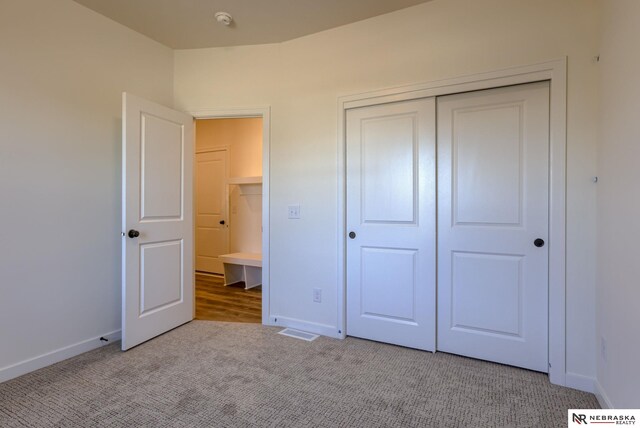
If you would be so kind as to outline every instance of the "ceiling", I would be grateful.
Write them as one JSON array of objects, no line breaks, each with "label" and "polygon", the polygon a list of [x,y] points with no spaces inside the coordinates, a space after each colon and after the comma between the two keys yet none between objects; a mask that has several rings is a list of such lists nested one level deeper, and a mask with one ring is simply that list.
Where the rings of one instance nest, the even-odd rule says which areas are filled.
[{"label": "ceiling", "polygon": [[[429,1],[425,0],[73,0],[107,17],[174,49],[182,49],[277,43],[380,15]],[[228,28],[217,23],[213,15],[220,10],[233,15],[233,22]]]}]

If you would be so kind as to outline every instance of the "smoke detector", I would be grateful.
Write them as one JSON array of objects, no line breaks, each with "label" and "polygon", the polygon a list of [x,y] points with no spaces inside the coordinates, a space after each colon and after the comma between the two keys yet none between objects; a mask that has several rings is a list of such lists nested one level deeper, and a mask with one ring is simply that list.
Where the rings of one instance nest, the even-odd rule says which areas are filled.
[{"label": "smoke detector", "polygon": [[217,21],[217,22],[223,25],[228,26],[230,25],[233,19],[231,15],[229,13],[225,12],[218,12],[214,15]]}]

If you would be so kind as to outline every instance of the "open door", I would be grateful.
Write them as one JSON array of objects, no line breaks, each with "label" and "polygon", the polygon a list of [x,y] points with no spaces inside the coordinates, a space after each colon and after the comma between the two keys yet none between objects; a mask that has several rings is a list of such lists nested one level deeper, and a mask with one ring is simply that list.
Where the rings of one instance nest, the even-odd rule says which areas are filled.
[{"label": "open door", "polygon": [[192,117],[134,96],[123,93],[123,171],[122,303],[122,350],[126,350],[193,319],[193,243],[192,182],[194,126]]}]

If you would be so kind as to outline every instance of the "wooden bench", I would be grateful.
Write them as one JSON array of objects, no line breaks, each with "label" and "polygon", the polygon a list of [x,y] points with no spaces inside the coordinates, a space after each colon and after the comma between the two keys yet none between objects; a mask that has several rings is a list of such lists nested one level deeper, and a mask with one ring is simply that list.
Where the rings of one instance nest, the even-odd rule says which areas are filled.
[{"label": "wooden bench", "polygon": [[232,253],[230,254],[220,255],[219,258],[223,263],[224,267],[224,285],[226,286],[241,282],[245,282],[245,289],[252,288],[261,285],[262,263],[262,258],[260,253]]}]

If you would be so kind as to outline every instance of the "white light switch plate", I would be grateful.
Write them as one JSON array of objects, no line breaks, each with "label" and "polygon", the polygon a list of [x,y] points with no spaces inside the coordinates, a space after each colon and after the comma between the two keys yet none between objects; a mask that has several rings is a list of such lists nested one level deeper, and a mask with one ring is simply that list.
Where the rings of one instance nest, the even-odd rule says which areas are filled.
[{"label": "white light switch plate", "polygon": [[299,203],[294,205],[289,205],[288,208],[288,219],[300,219],[300,207]]}]

